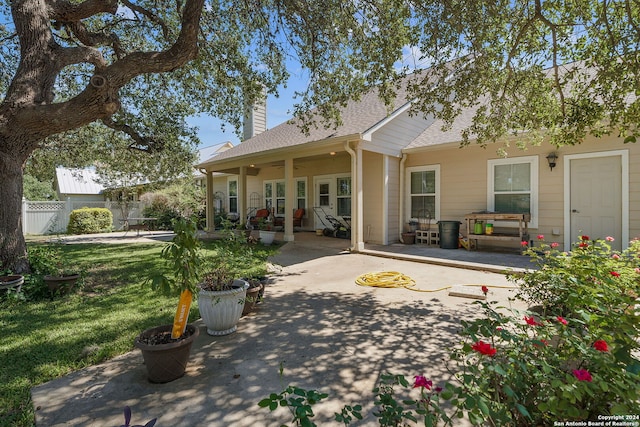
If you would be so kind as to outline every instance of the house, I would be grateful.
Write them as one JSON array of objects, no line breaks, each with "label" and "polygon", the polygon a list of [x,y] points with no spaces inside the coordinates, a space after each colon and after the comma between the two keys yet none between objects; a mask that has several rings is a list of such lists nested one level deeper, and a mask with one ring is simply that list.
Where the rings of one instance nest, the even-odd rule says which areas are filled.
[{"label": "house", "polygon": [[61,167],[56,167],[55,189],[60,200],[70,200],[76,202],[101,202],[105,200],[105,194],[104,196],[105,187],[99,182],[99,178],[94,168],[89,168],[77,169]]},{"label": "house", "polygon": [[[206,160],[211,159],[216,156],[216,155],[233,147],[233,144],[229,141],[226,142],[205,147],[198,150],[198,158],[195,164],[200,164]],[[193,171],[195,182],[198,187],[206,187],[206,173],[197,169]]]},{"label": "house", "polygon": [[[503,158],[496,151],[502,144],[460,147],[461,131],[471,123],[472,111],[466,111],[445,131],[438,120],[408,114],[411,104],[404,93],[400,93],[392,106],[386,107],[373,91],[342,108],[342,124],[336,128],[325,128],[321,122],[304,134],[293,119],[257,135],[197,166],[207,174],[208,198],[219,197],[228,211],[247,218],[259,208],[267,208],[284,218],[284,241],[294,241],[293,211],[304,207],[303,229],[324,229],[323,216],[336,217],[351,225],[351,250],[362,250],[365,243],[390,245],[401,240],[401,234],[413,221],[436,229],[438,221],[460,221],[462,235],[467,235],[465,216],[475,212],[510,212],[530,214],[527,239],[542,234],[547,242],[558,242],[568,250],[579,235],[586,234],[594,238],[615,237],[614,248],[625,248],[629,239],[640,235],[640,148],[617,137],[589,138],[577,145],[557,148],[547,143],[521,150],[513,142]],[[517,234],[518,221],[496,221],[495,227],[503,234]],[[500,246],[521,244],[517,238],[506,241],[484,239],[481,244]]]}]

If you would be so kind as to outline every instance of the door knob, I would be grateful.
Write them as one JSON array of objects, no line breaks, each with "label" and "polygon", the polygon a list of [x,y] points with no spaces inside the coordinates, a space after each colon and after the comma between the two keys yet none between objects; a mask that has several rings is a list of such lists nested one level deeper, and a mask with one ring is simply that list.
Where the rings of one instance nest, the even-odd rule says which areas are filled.
[{"label": "door knob", "polygon": [[573,208],[572,213],[579,213],[579,211],[575,209],[574,210]]}]

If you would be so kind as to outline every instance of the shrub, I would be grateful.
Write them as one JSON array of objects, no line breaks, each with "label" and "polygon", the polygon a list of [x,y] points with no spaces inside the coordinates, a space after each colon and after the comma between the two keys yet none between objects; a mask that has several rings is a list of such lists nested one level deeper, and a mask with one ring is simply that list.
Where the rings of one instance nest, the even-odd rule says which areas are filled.
[{"label": "shrub", "polygon": [[111,211],[105,208],[89,208],[85,207],[80,209],[74,210],[71,213],[67,230],[68,234],[84,234],[108,232],[112,231],[113,217]]},{"label": "shrub", "polygon": [[158,230],[171,230],[173,227],[173,222],[181,218],[180,214],[177,210],[170,206],[167,198],[158,194],[147,194],[144,198],[150,201],[150,205],[145,207],[143,210],[143,216],[155,218],[154,225]]}]

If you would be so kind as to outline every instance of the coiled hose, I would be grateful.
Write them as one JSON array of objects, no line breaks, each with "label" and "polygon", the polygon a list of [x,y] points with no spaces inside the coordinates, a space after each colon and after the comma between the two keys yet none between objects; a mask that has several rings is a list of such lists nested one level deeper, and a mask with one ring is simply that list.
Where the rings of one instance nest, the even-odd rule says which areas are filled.
[{"label": "coiled hose", "polygon": [[[402,273],[394,271],[383,271],[385,272],[367,273],[363,274],[357,277],[355,281],[357,285],[363,286],[383,288],[403,288],[418,292],[438,292],[452,288],[452,286],[447,286],[435,289],[420,289],[416,288],[416,283],[414,279]],[[466,286],[480,287],[485,286],[488,288],[508,288],[506,289],[516,288],[513,286],[487,285],[477,284],[465,285]]]}]

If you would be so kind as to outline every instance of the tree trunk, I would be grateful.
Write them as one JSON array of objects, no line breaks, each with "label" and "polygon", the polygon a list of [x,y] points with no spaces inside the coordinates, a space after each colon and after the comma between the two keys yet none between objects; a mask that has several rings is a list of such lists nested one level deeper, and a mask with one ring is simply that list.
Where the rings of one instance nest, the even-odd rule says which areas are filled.
[{"label": "tree trunk", "polygon": [[23,160],[0,151],[0,202],[0,271],[9,269],[14,273],[23,273],[28,271],[28,263],[26,257],[26,245],[22,230],[22,208],[23,186]]}]

